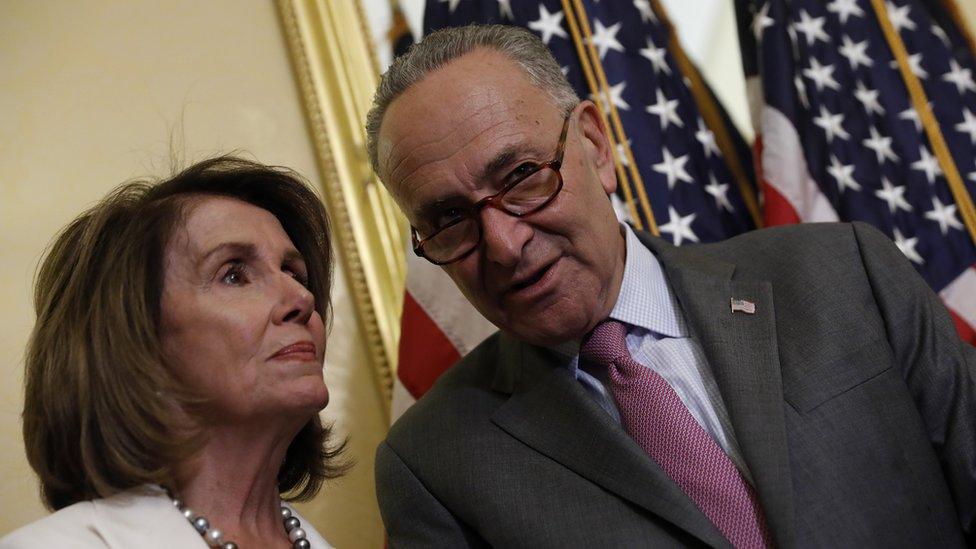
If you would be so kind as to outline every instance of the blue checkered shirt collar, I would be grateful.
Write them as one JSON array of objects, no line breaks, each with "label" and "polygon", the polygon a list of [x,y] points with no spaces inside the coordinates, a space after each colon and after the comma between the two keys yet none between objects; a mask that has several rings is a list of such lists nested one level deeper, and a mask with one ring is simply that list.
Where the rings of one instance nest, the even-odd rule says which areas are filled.
[{"label": "blue checkered shirt collar", "polygon": [[[681,315],[678,303],[666,279],[660,263],[651,251],[640,241],[631,226],[621,223],[625,235],[626,257],[623,278],[617,300],[609,316],[632,327],[637,327],[654,333],[658,337],[688,337],[688,328]],[[577,363],[580,340],[570,340],[552,348],[557,353],[571,360],[570,368],[575,372]]]}]

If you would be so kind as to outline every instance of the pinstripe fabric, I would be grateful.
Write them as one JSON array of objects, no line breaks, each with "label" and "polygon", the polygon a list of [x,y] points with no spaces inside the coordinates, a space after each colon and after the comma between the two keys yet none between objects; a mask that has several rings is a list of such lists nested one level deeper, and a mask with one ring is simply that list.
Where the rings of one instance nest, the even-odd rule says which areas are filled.
[{"label": "pinstripe fabric", "polygon": [[[743,458],[724,402],[700,344],[692,338],[673,293],[656,258],[639,240],[629,225],[621,224],[626,236],[626,261],[621,291],[609,317],[626,323],[628,329],[626,341],[634,360],[658,373],[669,384],[698,423],[726,453],[750,484],[753,479]],[[605,370],[579,366],[580,341],[576,340],[552,348],[568,361],[566,365],[591,396],[617,423],[621,422],[617,404],[607,387]]]}]

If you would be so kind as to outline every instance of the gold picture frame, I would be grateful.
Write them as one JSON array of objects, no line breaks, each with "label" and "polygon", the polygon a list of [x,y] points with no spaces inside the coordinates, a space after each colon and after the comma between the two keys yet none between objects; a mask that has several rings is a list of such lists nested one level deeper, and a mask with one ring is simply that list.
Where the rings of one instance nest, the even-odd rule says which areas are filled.
[{"label": "gold picture frame", "polygon": [[358,0],[277,0],[278,11],[305,109],[323,185],[326,204],[335,226],[334,232],[356,305],[358,321],[369,347],[369,358],[388,418],[395,372],[405,280],[406,223],[391,198],[370,168],[365,145],[365,120],[379,76],[379,69],[366,20]]}]

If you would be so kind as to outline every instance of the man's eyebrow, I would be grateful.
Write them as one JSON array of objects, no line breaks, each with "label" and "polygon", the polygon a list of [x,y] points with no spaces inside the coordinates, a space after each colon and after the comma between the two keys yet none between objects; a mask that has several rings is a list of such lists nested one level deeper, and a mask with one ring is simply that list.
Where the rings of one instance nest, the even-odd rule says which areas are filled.
[{"label": "man's eyebrow", "polygon": [[517,157],[528,153],[530,154],[541,155],[542,153],[532,146],[528,144],[512,144],[504,148],[489,161],[482,170],[481,177],[482,181],[491,181],[498,177],[500,172],[513,163]]}]

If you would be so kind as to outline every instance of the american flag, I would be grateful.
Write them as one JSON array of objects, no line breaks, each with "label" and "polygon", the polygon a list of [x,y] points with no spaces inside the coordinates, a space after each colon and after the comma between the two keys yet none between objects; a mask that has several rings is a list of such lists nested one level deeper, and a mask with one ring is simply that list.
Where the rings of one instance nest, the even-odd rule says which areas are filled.
[{"label": "american flag", "polygon": [[[951,2],[844,0],[769,0],[737,3],[740,39],[752,100],[766,224],[816,221],[861,220],[872,224],[888,234],[948,307],[963,338],[976,344],[976,231],[964,224],[967,200],[976,190],[976,57]],[[904,64],[920,83],[927,101],[914,103],[896,59],[896,35],[905,46]],[[928,139],[918,107],[928,108],[947,148],[949,164],[937,157],[938,144]],[[953,164],[958,174],[956,193],[949,188]]]},{"label": "american flag", "polygon": [[[615,109],[626,139],[617,139],[619,174],[630,175],[619,187],[618,214],[643,228],[655,226],[645,208],[649,204],[661,236],[677,244],[720,240],[756,228],[758,216],[750,155],[748,147],[696,74],[682,63],[682,53],[675,48],[669,23],[656,1],[583,1],[442,0],[428,2],[424,22],[425,34],[439,28],[477,23],[498,23],[525,27],[538,35],[547,44],[580,97],[594,99],[612,122]],[[406,301],[403,314],[398,377],[393,406],[394,417],[429,388],[438,375],[495,330],[470,306],[440,269],[409,253]],[[578,51],[576,36],[585,44],[593,46],[595,58],[588,60],[595,70],[603,69],[607,93],[601,99],[594,95]],[[702,94],[714,110],[702,105]],[[752,198],[752,212],[746,204]],[[632,161],[637,177],[630,170]]]}]

